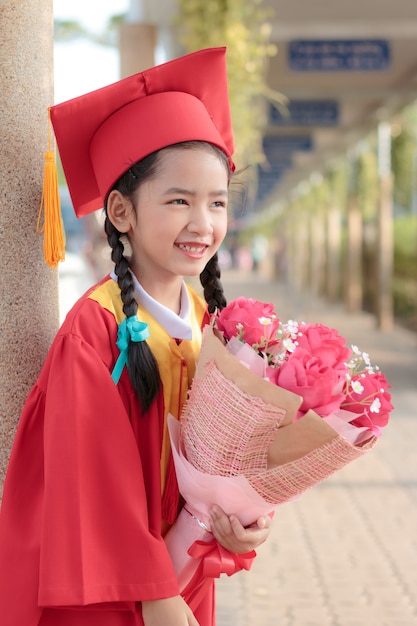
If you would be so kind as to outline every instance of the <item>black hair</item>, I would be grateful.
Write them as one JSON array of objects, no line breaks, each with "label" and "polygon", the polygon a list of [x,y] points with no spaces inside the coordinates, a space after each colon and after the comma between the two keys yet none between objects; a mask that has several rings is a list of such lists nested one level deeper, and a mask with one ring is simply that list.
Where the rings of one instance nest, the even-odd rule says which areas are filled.
[{"label": "black hair", "polygon": [[[161,381],[156,359],[146,341],[138,342],[130,341],[128,351],[128,360],[127,367],[132,386],[139,399],[143,413],[147,412],[161,387]],[[108,242],[112,250],[111,258],[115,265],[115,270],[123,304],[123,312],[128,317],[137,315],[138,305],[134,297],[133,277],[129,269],[129,261],[124,252],[123,233],[119,232],[107,216],[107,200],[105,206],[105,222],[104,226]],[[116,182],[112,189],[131,199],[133,207],[135,193],[142,183],[155,177],[158,173],[160,150],[151,154],[135,164]],[[221,275],[217,253],[208,262],[200,275],[200,280],[208,307],[210,313],[223,309],[227,304],[220,278]],[[215,154],[225,163],[225,167],[230,171],[226,155],[219,149],[210,143],[198,141],[178,143],[163,149],[165,151],[171,148],[194,149],[204,147]]]}]

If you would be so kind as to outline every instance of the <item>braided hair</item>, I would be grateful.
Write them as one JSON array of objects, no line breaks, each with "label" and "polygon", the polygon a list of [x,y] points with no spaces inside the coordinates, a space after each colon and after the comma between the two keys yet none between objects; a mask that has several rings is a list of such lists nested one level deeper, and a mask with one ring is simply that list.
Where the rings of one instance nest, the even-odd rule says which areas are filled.
[{"label": "braided hair", "polygon": [[208,262],[200,275],[200,281],[204,291],[204,298],[207,303],[209,313],[214,313],[216,310],[221,311],[227,304],[227,302],[223,290],[222,284],[220,280],[221,274],[217,252]]},{"label": "braided hair", "polygon": [[[157,361],[146,341],[136,342],[130,341],[128,349],[128,358],[127,367],[132,386],[141,404],[142,413],[147,412],[161,387],[161,381]],[[125,253],[124,235],[113,224],[107,216],[107,202],[105,208],[105,222],[104,227],[108,242],[111,248],[111,258],[115,266],[115,272],[123,304],[123,312],[127,317],[136,316],[138,309],[138,304],[134,297],[134,288],[133,277],[129,269],[129,261]],[[112,189],[131,199],[133,207],[134,194],[142,183],[153,178],[158,174],[159,158],[160,151],[151,154],[135,164],[125,173],[121,176]],[[208,305],[209,312],[213,313],[216,309],[220,310],[227,305],[220,279],[220,271],[217,252],[208,262],[200,275],[200,281],[204,291],[204,297]],[[169,150],[170,148],[197,149],[203,147],[217,155],[228,167],[227,158],[218,148],[208,143],[199,141],[191,141],[173,145],[163,150]]]}]

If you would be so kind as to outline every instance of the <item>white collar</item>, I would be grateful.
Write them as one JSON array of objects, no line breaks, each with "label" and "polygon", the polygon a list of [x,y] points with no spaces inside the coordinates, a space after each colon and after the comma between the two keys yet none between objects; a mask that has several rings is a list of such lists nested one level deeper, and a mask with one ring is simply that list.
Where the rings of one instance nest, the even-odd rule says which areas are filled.
[{"label": "white collar", "polygon": [[[134,293],[136,301],[147,310],[158,323],[168,332],[171,337],[183,340],[192,340],[192,330],[190,320],[190,314],[191,308],[189,295],[184,280],[181,287],[181,298],[180,311],[179,315],[163,305],[149,295],[143,288],[133,273],[131,273],[133,278],[134,288]],[[117,276],[113,270],[110,277],[117,282]]]}]

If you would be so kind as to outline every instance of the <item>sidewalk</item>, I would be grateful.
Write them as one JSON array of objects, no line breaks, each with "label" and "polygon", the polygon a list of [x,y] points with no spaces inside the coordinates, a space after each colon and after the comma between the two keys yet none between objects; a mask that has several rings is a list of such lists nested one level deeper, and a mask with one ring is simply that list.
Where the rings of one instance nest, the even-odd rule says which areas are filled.
[{"label": "sidewalk", "polygon": [[384,334],[376,330],[373,316],[365,314],[346,315],[342,308],[319,301],[307,295],[294,294],[286,287],[249,274],[245,277],[239,272],[224,272],[223,282],[228,300],[242,295],[274,303],[280,318],[322,322],[337,329],[351,343],[370,353],[372,361],[380,366],[391,384],[394,409],[390,423],[374,450],[322,483],[303,494],[300,499],[282,506],[276,513],[270,538],[258,551],[258,556],[251,571],[238,574],[231,578],[223,577],[217,583],[218,626],[417,626],[417,409],[417,335],[400,328]]},{"label": "sidewalk", "polygon": [[[337,329],[348,341],[369,352],[374,363],[378,364],[392,385],[394,410],[390,423],[374,450],[324,482],[308,491],[298,500],[285,505],[276,513],[270,538],[258,551],[258,556],[251,571],[238,574],[231,578],[223,577],[217,583],[218,626],[417,626],[417,377],[417,336],[401,328],[384,334],[376,330],[373,317],[365,314],[346,315],[342,308],[319,301],[306,294],[294,294],[285,285],[268,282],[257,276],[235,272],[223,272],[223,282],[228,300],[242,295],[274,303],[280,318],[322,322]],[[60,271],[61,317],[93,280],[88,271],[77,259],[69,258]]]}]

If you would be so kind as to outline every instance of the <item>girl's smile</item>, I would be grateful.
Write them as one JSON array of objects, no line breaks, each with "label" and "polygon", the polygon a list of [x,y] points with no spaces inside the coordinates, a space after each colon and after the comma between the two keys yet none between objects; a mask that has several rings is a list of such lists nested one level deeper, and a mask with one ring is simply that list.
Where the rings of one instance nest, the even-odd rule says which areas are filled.
[{"label": "girl's smile", "polygon": [[191,243],[188,244],[184,243],[176,243],[175,245],[187,255],[192,258],[199,259],[203,257],[209,245],[198,245]]},{"label": "girl's smile", "polygon": [[132,252],[130,263],[133,272],[146,291],[157,300],[166,303],[168,293],[178,293],[183,277],[199,275],[209,260],[217,251],[225,236],[227,226],[228,174],[225,165],[216,154],[206,147],[189,149],[169,148],[161,151],[157,176],[147,180],[140,186],[134,199],[135,206],[125,210],[123,225],[117,224],[118,229],[127,234]]}]

